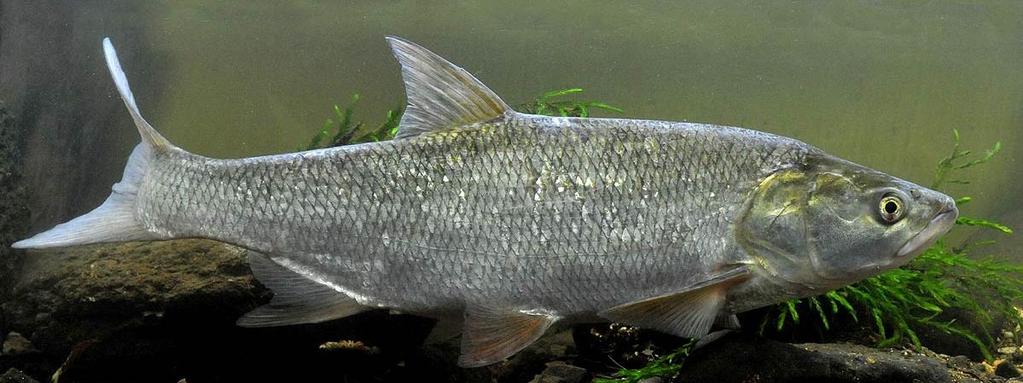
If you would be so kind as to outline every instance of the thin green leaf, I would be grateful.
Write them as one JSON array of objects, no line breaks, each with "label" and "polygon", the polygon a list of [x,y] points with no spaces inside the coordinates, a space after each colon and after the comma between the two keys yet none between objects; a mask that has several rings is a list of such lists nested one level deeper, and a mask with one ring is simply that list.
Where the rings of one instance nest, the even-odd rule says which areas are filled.
[{"label": "thin green leaf", "polygon": [[956,224],[968,226],[981,227],[988,228],[996,230],[1005,234],[1012,234],[1013,230],[1007,226],[999,223],[983,219],[965,217],[961,216],[956,219]]}]

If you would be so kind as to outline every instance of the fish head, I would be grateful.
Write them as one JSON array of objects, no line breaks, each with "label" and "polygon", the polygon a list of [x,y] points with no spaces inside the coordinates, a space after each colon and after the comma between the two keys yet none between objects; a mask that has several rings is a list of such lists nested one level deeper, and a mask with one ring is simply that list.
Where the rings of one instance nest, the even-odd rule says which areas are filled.
[{"label": "fish head", "polygon": [[770,275],[803,288],[803,295],[819,293],[855,282],[905,264],[929,247],[953,226],[958,214],[954,200],[941,193],[860,165],[824,154],[815,154],[800,166],[779,170],[762,180],[750,198],[745,214],[737,225],[737,237],[754,260]]}]

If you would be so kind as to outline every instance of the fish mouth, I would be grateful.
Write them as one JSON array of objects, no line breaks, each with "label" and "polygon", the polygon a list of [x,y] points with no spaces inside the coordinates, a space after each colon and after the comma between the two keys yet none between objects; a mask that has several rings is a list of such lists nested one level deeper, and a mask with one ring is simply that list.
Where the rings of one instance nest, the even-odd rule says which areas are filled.
[{"label": "fish mouth", "polygon": [[914,256],[932,245],[940,236],[948,231],[954,224],[958,216],[958,210],[954,204],[947,205],[932,218],[926,227],[903,245],[896,254],[896,258],[902,258]]}]

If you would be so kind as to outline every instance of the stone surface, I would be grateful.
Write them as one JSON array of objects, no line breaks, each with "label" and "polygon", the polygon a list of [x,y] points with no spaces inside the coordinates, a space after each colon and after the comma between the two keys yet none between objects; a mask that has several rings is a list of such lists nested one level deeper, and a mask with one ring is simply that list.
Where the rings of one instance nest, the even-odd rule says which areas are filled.
[{"label": "stone surface", "polygon": [[0,383],[38,383],[38,381],[27,375],[21,371],[14,368],[9,368],[4,374],[0,375]]},{"label": "stone surface", "polygon": [[[933,351],[948,355],[964,355],[975,361],[983,361],[984,355],[980,349],[969,339],[931,327],[923,326],[917,329],[917,334],[923,344]],[[977,314],[971,311],[959,309],[947,309],[933,320],[949,323],[953,322],[968,329],[975,334],[987,334],[994,339],[1001,334],[1006,322],[1004,316],[998,311],[990,312],[992,322],[985,324],[984,320],[978,318]],[[989,292],[977,294],[991,294]]]},{"label": "stone surface", "polygon": [[686,344],[686,340],[654,331],[640,329],[616,323],[601,323],[575,326],[572,333],[574,341],[578,348],[581,356],[596,360],[604,360],[613,359],[617,365],[628,368],[639,368],[659,357],[672,352]]},{"label": "stone surface", "polygon": [[584,381],[589,374],[587,370],[583,368],[564,363],[564,362],[557,361],[546,364],[546,368],[532,379],[529,383],[579,383]]},{"label": "stone surface", "polygon": [[[237,316],[265,299],[265,290],[254,281],[245,263],[243,250],[209,241],[186,240],[82,247],[48,252],[34,252],[27,255],[15,280],[11,296],[0,304],[0,318],[4,318],[5,329],[24,334],[43,355],[28,361],[8,358],[0,360],[0,367],[31,363],[30,373],[48,370],[50,374],[73,355],[73,363],[64,367],[64,375],[84,381],[110,373],[123,374],[122,382],[141,377],[147,373],[173,375],[181,360],[191,358],[183,348],[199,347],[203,340],[223,340],[231,332],[216,334],[229,326],[234,331],[233,322]],[[4,348],[12,344],[9,338]]]},{"label": "stone surface", "polygon": [[4,339],[2,346],[2,355],[11,356],[17,356],[35,352],[39,352],[32,345],[30,341],[19,333],[10,331]]},{"label": "stone surface", "polygon": [[686,363],[679,376],[686,381],[712,381],[717,383],[744,382],[782,382],[825,381],[833,383],[852,382],[935,382],[952,382],[949,372],[941,362],[921,354],[909,351],[885,351],[854,344],[788,344],[770,340],[735,337],[728,337],[695,352]]},{"label": "stone surface", "polygon": [[995,370],[995,374],[1002,377],[1007,378],[1015,378],[1021,376],[1020,370],[1012,363],[1007,361],[1003,361],[1003,362],[996,365]]}]

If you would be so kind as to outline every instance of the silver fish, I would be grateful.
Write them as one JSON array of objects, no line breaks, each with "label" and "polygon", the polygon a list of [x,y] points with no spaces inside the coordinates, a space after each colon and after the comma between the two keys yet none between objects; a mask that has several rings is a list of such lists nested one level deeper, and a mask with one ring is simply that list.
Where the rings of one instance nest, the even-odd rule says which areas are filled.
[{"label": "silver fish", "polygon": [[107,63],[118,89],[142,137],[110,197],[95,210],[14,245],[18,248],[44,248],[117,241],[204,237],[239,245],[261,254],[250,257],[255,276],[276,293],[272,301],[238,319],[242,326],[272,326],[325,321],[378,307],[434,317],[462,332],[460,365],[470,367],[498,362],[537,340],[554,322],[618,321],[685,337],[703,337],[718,323],[734,322],[734,314],[789,299],[819,294],[906,263],[949,229],[959,213],[951,197],[830,155],[797,140],[751,130],[705,124],[625,119],[547,117],[517,113],[472,75],[422,47],[399,38],[387,38],[402,69],[408,104],[395,140],[279,155],[229,160],[206,158],[175,147],[142,118],[109,39],[103,40]]}]

